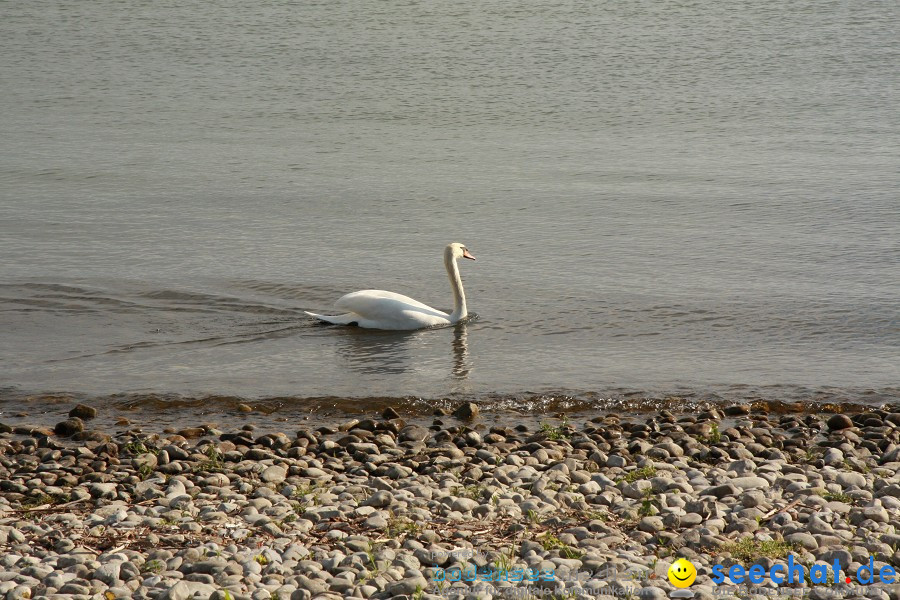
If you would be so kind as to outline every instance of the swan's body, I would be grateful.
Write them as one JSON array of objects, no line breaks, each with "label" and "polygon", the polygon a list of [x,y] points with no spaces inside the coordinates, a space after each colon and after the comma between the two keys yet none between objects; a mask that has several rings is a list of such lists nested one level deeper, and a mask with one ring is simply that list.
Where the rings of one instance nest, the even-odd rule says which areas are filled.
[{"label": "swan's body", "polygon": [[462,244],[452,243],[445,248],[444,261],[454,294],[454,312],[447,314],[404,295],[382,290],[363,290],[347,294],[339,299],[334,305],[344,313],[333,316],[320,315],[306,311],[309,315],[326,322],[339,325],[349,325],[354,324],[364,328],[392,330],[410,330],[455,324],[467,316],[466,300],[457,263],[458,258],[475,259]]}]

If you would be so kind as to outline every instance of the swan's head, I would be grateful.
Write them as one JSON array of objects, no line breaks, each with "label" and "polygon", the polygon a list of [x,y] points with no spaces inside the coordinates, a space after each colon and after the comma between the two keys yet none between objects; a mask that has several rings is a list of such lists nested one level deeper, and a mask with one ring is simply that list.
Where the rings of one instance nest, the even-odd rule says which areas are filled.
[{"label": "swan's head", "polygon": [[468,259],[475,260],[475,256],[471,255],[465,245],[460,243],[450,243],[445,250],[445,255],[452,259],[466,258]]}]

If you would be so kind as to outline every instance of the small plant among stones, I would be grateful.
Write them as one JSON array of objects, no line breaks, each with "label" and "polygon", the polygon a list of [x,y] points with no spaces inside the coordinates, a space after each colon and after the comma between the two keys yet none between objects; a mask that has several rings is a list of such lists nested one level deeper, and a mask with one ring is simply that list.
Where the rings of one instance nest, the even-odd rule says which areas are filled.
[{"label": "small plant among stones", "polygon": [[495,561],[495,565],[498,571],[503,572],[508,572],[512,569],[515,560],[515,556],[512,548],[510,547],[499,553]]},{"label": "small plant among stones", "polygon": [[568,438],[570,435],[567,429],[568,421],[566,417],[563,417],[559,426],[554,426],[549,423],[541,423],[541,430],[549,440],[559,440]]},{"label": "small plant among stones", "polygon": [[206,446],[204,454],[206,455],[207,459],[196,464],[194,468],[195,471],[220,472],[223,471],[223,457],[214,444],[210,444]]},{"label": "small plant among stones", "polygon": [[713,444],[720,443],[722,436],[717,423],[711,423],[711,429],[710,433],[708,437],[708,441]]},{"label": "small plant among stones", "polygon": [[617,482],[625,481],[627,483],[632,483],[641,479],[648,479],[654,477],[657,473],[655,466],[649,465],[630,472],[623,477],[617,480]]},{"label": "small plant among stones", "polygon": [[268,564],[268,560],[263,554],[259,554],[254,557],[254,561],[261,565],[262,566],[264,566]]},{"label": "small plant among stones", "polygon": [[546,551],[558,550],[561,557],[569,559],[580,559],[584,554],[564,543],[556,536],[548,533],[543,539],[541,543]]},{"label": "small plant among stones", "polygon": [[781,540],[772,540],[764,541],[758,540],[752,537],[745,537],[731,544],[725,546],[723,550],[730,553],[735,559],[747,562],[759,559],[764,557],[768,558],[777,559],[784,558],[789,553],[795,550],[795,545]]},{"label": "small plant among stones", "polygon": [[140,571],[144,573],[152,573],[157,574],[161,572],[165,569],[165,564],[159,560],[154,559],[145,562],[140,568]]},{"label": "small plant among stones", "polygon": [[655,504],[656,500],[651,488],[645,491],[638,513],[641,516],[651,516],[657,514],[658,510]]},{"label": "small plant among stones", "polygon": [[159,449],[145,444],[144,440],[133,440],[123,446],[122,450],[126,453],[133,455],[147,454],[148,453],[155,455],[159,455]]},{"label": "small plant among stones", "polygon": [[141,481],[148,479],[153,472],[153,468],[148,464],[142,464],[138,470],[138,475]]},{"label": "small plant among stones", "polygon": [[464,487],[459,494],[460,496],[468,498],[473,500],[480,501],[483,494],[486,491],[487,487],[483,485],[470,485]]},{"label": "small plant among stones", "polygon": [[50,505],[55,506],[69,501],[69,496],[58,494],[52,494],[40,493],[40,495],[28,497],[22,500],[21,505],[22,509],[28,509],[46,505]]},{"label": "small plant among stones", "polygon": [[375,554],[377,550],[376,546],[370,542],[367,547],[366,552],[367,558],[371,566],[369,570],[371,573],[375,574],[379,571],[377,564]]},{"label": "small plant among stones", "polygon": [[420,528],[418,524],[408,519],[401,517],[392,516],[389,520],[386,531],[387,537],[397,537],[402,534],[415,534],[419,532]]}]

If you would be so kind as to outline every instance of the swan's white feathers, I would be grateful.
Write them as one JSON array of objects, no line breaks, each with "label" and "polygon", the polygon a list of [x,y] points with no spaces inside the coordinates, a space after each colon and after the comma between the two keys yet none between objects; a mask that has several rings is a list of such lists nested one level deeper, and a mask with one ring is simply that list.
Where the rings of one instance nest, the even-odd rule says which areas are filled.
[{"label": "swan's white feathers", "polygon": [[448,317],[445,313],[407,296],[383,290],[362,290],[347,294],[336,301],[335,307],[369,318],[382,318],[386,312],[396,310],[415,310],[435,316]]},{"label": "swan's white feathers", "polygon": [[386,329],[410,329],[414,325],[425,327],[450,324],[449,315],[404,295],[382,290],[362,290],[345,295],[334,304],[337,308],[357,316],[356,320],[360,327]]}]

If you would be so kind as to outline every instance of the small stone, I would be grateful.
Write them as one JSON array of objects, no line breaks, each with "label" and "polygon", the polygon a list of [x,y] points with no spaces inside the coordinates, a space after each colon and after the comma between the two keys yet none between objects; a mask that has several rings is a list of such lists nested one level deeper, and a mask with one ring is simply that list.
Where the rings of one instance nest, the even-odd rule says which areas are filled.
[{"label": "small stone", "polygon": [[87,430],[78,432],[71,436],[74,441],[89,441],[105,443],[110,441],[112,437],[107,434],[94,430]]},{"label": "small stone", "polygon": [[400,430],[398,438],[400,442],[409,441],[415,442],[424,440],[429,436],[430,432],[428,429],[417,425],[409,425]]},{"label": "small stone", "polygon": [[855,486],[864,489],[866,486],[866,479],[864,475],[860,473],[847,471],[842,471],[836,474],[835,481],[843,487]]},{"label": "small stone", "polygon": [[479,413],[479,409],[477,405],[471,402],[467,402],[460,406],[452,413],[454,417],[464,420],[470,420],[476,418]]},{"label": "small stone", "polygon": [[706,495],[711,495],[719,499],[738,494],[740,490],[736,486],[729,484],[722,484],[724,485],[714,486],[703,490],[700,494],[701,496]]},{"label": "small stone", "polygon": [[95,572],[93,578],[98,580],[110,586],[112,586],[118,583],[120,576],[121,562],[111,561],[100,566]]},{"label": "small stone", "polygon": [[238,412],[247,413],[251,412],[253,411],[252,407],[244,403],[239,403],[237,407]]},{"label": "small stone", "polygon": [[82,419],[91,419],[96,417],[98,413],[97,409],[93,407],[82,404],[77,404],[68,414],[69,417],[76,417]]},{"label": "small stone", "polygon": [[471,512],[478,504],[476,501],[470,498],[460,497],[462,498],[456,498],[451,504],[451,510],[458,511],[464,513]]},{"label": "small stone", "polygon": [[816,550],[819,545],[814,536],[805,532],[795,532],[785,537],[785,541],[802,547],[808,550]]},{"label": "small stone", "polygon": [[644,587],[637,590],[637,596],[642,600],[667,600],[668,596],[664,590],[658,587],[652,586]]},{"label": "small stone", "polygon": [[723,412],[727,416],[739,416],[746,415],[750,414],[751,409],[750,405],[744,404],[734,405],[725,408]]},{"label": "small stone", "polygon": [[612,468],[624,468],[628,463],[627,459],[619,455],[609,455],[606,461],[606,466]]},{"label": "small stone", "polygon": [[657,533],[661,531],[665,528],[662,518],[657,516],[644,516],[638,524],[638,530],[650,533]]},{"label": "small stone", "polygon": [[769,483],[765,478],[754,476],[749,476],[745,477],[739,477],[731,479],[729,483],[734,486],[742,490],[746,490],[765,489],[769,487]]},{"label": "small stone", "polygon": [[389,421],[391,420],[400,418],[400,416],[395,409],[391,407],[387,407],[382,414],[382,418]]},{"label": "small stone", "polygon": [[427,588],[428,584],[427,580],[423,576],[419,575],[394,582],[388,585],[386,589],[387,594],[392,597],[401,596],[409,596]]},{"label": "small stone", "polygon": [[393,496],[387,490],[379,490],[363,502],[362,505],[378,508],[383,508],[389,506],[393,500]]},{"label": "small stone", "polygon": [[844,460],[844,456],[842,451],[836,448],[830,448],[823,454],[823,461],[826,466],[838,466],[842,465]]},{"label": "small stone", "polygon": [[848,416],[841,414],[836,414],[828,419],[827,424],[828,428],[832,431],[846,429],[853,426],[852,420]]},{"label": "small stone", "polygon": [[365,520],[364,526],[370,529],[383,529],[387,528],[389,523],[386,518],[380,514],[374,514]]},{"label": "small stone", "polygon": [[185,428],[178,431],[177,434],[187,439],[195,439],[204,436],[206,432],[205,428],[201,427],[193,427],[189,428]]},{"label": "small stone", "polygon": [[112,499],[116,498],[117,492],[117,483],[109,483],[95,482],[90,484],[89,489],[91,496],[95,498],[101,498]]}]

